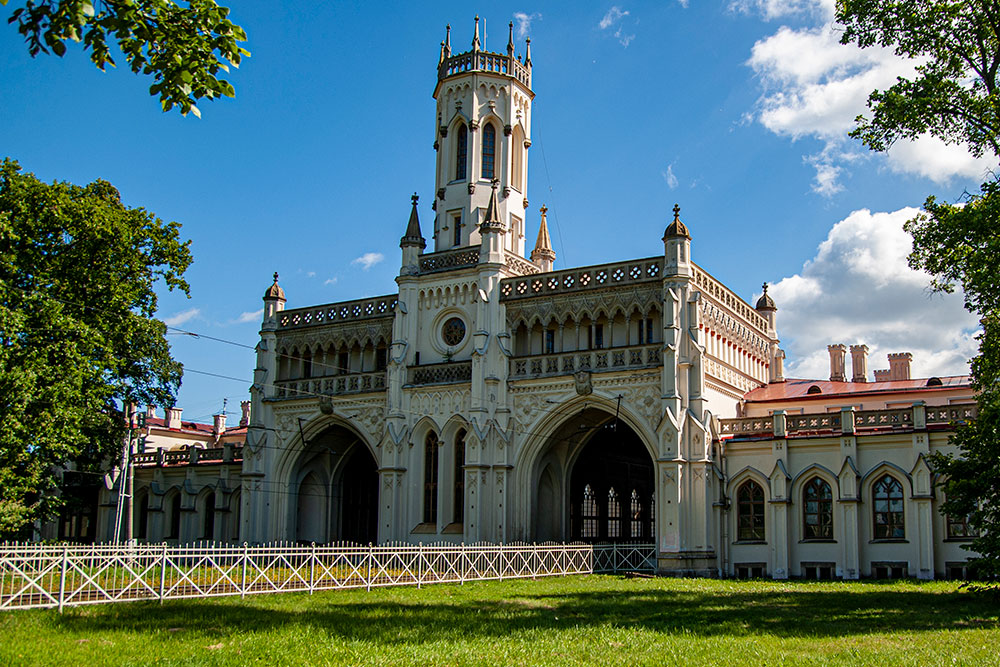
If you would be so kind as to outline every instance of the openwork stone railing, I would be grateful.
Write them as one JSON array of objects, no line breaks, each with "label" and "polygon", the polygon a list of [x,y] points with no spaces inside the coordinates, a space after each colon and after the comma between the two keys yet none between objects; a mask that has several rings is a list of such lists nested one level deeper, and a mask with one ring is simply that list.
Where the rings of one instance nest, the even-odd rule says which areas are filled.
[{"label": "openwork stone railing", "polygon": [[529,261],[506,249],[505,254],[506,267],[509,272],[522,276],[527,275],[540,274],[541,270],[534,264]]},{"label": "openwork stone railing", "polygon": [[283,329],[328,324],[345,321],[392,316],[397,302],[398,294],[384,296],[283,311],[278,313],[278,326]]},{"label": "openwork stone railing", "polygon": [[385,391],[386,387],[386,371],[381,371],[364,373],[354,373],[330,377],[293,380],[282,380],[276,382],[275,398],[293,398],[310,397],[322,394],[331,395]]},{"label": "openwork stone railing", "polygon": [[940,427],[968,422],[976,418],[979,407],[973,403],[948,406],[926,406],[920,403],[908,408],[856,411],[852,409],[844,410],[838,412],[788,415],[781,412],[765,417],[749,417],[720,420],[721,437],[749,438],[800,437],[819,435],[887,431],[909,431],[931,427]]},{"label": "openwork stone railing", "polygon": [[762,331],[767,332],[767,320],[742,299],[705,271],[701,267],[695,266],[693,274],[695,285],[708,296],[730,309],[734,313],[743,318]]},{"label": "openwork stone railing", "polygon": [[623,370],[661,365],[661,344],[653,345],[566,352],[513,358],[510,362],[510,371],[511,379],[518,379],[571,374],[581,370],[603,371],[610,370]]},{"label": "openwork stone railing", "polygon": [[431,364],[409,368],[409,383],[415,385],[446,383],[467,382],[471,381],[472,373],[472,365],[470,361],[465,362],[451,362],[439,364]]},{"label": "openwork stone railing", "polygon": [[506,301],[518,299],[597,289],[608,287],[654,281],[661,278],[663,257],[650,258],[567,270],[530,276],[504,279],[501,284],[501,300]]},{"label": "openwork stone railing", "polygon": [[222,447],[202,449],[192,447],[184,450],[168,451],[163,449],[137,454],[133,460],[135,466],[140,468],[182,465],[216,464],[225,463],[238,463],[242,461],[243,445],[226,445]]},{"label": "openwork stone railing", "polygon": [[530,88],[530,68],[514,57],[499,53],[483,51],[471,51],[446,58],[439,66],[439,80],[458,74],[471,71],[486,71],[511,76]]},{"label": "openwork stone railing", "polygon": [[478,264],[480,256],[480,251],[479,247],[471,248],[465,247],[422,255],[420,259],[420,273],[432,273],[440,271],[472,267]]},{"label": "openwork stone railing", "polygon": [[0,545],[0,610],[72,606],[144,600],[163,600],[272,593],[411,585],[629,571],[653,571],[656,565],[654,545],[524,544],[492,545],[380,545],[241,546],[144,544],[80,546],[46,546],[34,544]]}]

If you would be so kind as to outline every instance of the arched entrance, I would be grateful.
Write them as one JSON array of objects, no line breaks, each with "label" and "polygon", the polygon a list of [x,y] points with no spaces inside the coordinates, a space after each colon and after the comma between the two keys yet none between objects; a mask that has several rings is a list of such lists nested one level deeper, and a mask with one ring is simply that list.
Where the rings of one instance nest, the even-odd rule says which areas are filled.
[{"label": "arched entrance", "polygon": [[650,542],[655,540],[655,475],[653,459],[639,435],[622,420],[604,410],[591,407],[571,415],[549,438],[548,445],[536,463],[532,538],[538,541],[557,540],[576,540],[590,542]]},{"label": "arched entrance", "polygon": [[379,483],[376,462],[368,448],[353,431],[337,424],[306,440],[306,444],[295,465],[291,480],[294,496],[289,506],[290,516],[289,526],[293,527],[295,540],[301,543],[323,543],[345,540],[364,544],[377,541],[377,524]]}]

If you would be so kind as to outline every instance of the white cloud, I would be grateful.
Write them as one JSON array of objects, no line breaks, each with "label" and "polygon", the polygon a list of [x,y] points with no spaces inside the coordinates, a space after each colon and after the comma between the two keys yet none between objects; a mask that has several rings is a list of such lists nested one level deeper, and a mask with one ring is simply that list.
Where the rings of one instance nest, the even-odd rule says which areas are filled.
[{"label": "white cloud", "polygon": [[621,20],[624,16],[628,16],[630,12],[621,10],[618,6],[612,6],[601,20],[599,24],[600,29],[604,30]]},{"label": "white cloud", "polygon": [[833,19],[835,0],[734,0],[730,5],[730,10],[746,14],[757,13],[767,20],[791,16],[812,15],[817,15],[828,21]]},{"label": "white cloud", "polygon": [[630,12],[622,9],[617,5],[611,7],[604,16],[599,23],[599,29],[604,30],[614,27],[613,35],[626,49],[635,37],[635,33],[627,33],[623,20],[626,17],[630,16]]},{"label": "white cloud", "polygon": [[374,252],[368,252],[359,257],[352,260],[351,265],[359,265],[366,271],[385,259],[383,253]]},{"label": "white cloud", "polygon": [[[876,47],[865,49],[839,43],[840,31],[827,19],[820,27],[795,29],[784,26],[771,35],[755,43],[747,63],[759,77],[764,91],[757,105],[755,119],[771,132],[795,140],[808,136],[824,143],[821,152],[805,158],[817,170],[813,190],[828,197],[841,190],[840,178],[845,164],[858,156],[855,147],[860,145],[847,137],[857,116],[867,112],[867,98],[874,89],[884,90],[893,85],[899,77],[912,77],[921,60],[900,58],[889,49]],[[921,138],[915,142],[899,141],[889,153],[888,164],[892,171],[920,175],[943,185],[955,176],[980,177],[988,161],[974,159],[960,146],[947,146],[937,140]],[[768,11],[792,13],[810,3],[801,0],[777,0],[752,4],[767,16]],[[826,16],[824,6],[816,11]]]},{"label": "white cloud", "polygon": [[338,278],[336,277],[332,277],[325,280],[324,283],[325,286],[332,285],[336,284],[338,282]]},{"label": "white cloud", "polygon": [[259,321],[263,315],[263,308],[256,311],[249,311],[241,313],[236,320],[237,323],[247,323]]},{"label": "white cloud", "polygon": [[542,13],[533,13],[529,14],[522,12],[516,12],[512,15],[516,23],[516,35],[518,39],[524,39],[530,31],[531,25],[534,20],[542,20]]},{"label": "white cloud", "polygon": [[308,278],[313,278],[317,275],[315,271],[308,271],[306,275],[307,275]]},{"label": "white cloud", "polygon": [[967,361],[976,353],[975,333],[979,324],[975,316],[965,311],[961,294],[946,295],[928,292],[929,275],[910,269],[906,262],[912,241],[901,225],[919,212],[913,207],[891,212],[856,211],[834,225],[812,259],[806,262],[799,273],[782,279],[769,289],[778,307],[778,328],[788,355],[785,374],[789,377],[828,378],[829,370],[828,344],[866,344],[870,348],[869,369],[887,368],[886,353],[910,351],[914,354],[913,371],[915,377],[968,373]]},{"label": "white cloud", "polygon": [[666,170],[661,172],[665,182],[671,190],[678,187],[678,180],[672,169],[672,164],[667,166]]},{"label": "white cloud", "polygon": [[179,312],[163,319],[163,322],[168,326],[175,327],[180,326],[193,319],[198,317],[201,312],[199,308],[191,308],[187,310]]},{"label": "white cloud", "polygon": [[679,4],[681,4],[682,7],[686,9],[689,7],[689,0],[678,0]]}]

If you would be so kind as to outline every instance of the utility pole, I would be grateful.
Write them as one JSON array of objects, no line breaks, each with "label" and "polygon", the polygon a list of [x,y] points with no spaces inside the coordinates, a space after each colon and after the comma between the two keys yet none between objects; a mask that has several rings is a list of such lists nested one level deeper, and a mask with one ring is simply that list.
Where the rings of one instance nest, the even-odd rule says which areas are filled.
[{"label": "utility pole", "polygon": [[135,433],[133,428],[135,421],[141,426],[145,424],[145,414],[136,412],[133,405],[129,404],[127,408],[127,433],[123,449],[121,465],[117,481],[119,490],[116,508],[114,539],[114,544],[121,544],[123,521],[127,522],[124,527],[126,541],[131,543],[133,539],[134,506],[133,502],[134,480],[134,470],[132,462],[133,437]]}]

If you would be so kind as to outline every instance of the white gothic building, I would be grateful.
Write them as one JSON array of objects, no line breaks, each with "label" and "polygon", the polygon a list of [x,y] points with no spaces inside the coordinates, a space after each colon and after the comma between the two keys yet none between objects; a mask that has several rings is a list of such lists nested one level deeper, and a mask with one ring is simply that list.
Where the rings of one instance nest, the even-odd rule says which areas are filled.
[{"label": "white gothic building", "polygon": [[245,445],[217,455],[143,455],[136,479],[148,538],[382,542],[618,541],[655,544],[659,571],[724,576],[759,575],[786,577],[944,576],[962,567],[966,525],[940,515],[928,453],[947,448],[950,423],[975,415],[968,378],[910,379],[908,354],[897,355],[869,382],[866,346],[851,346],[853,375],[847,379],[844,345],[831,345],[831,380],[785,380],[774,301],[766,294],[752,306],[695,262],[693,238],[676,205],[646,257],[557,270],[542,206],[534,249],[525,252],[529,202],[526,190],[533,101],[530,43],[516,56],[512,35],[503,54],[480,50],[478,23],[470,51],[452,53],[449,33],[439,57],[435,115],[436,182],[432,220],[419,221],[415,194],[402,240],[397,294],[289,309],[277,276],[266,291]]}]

